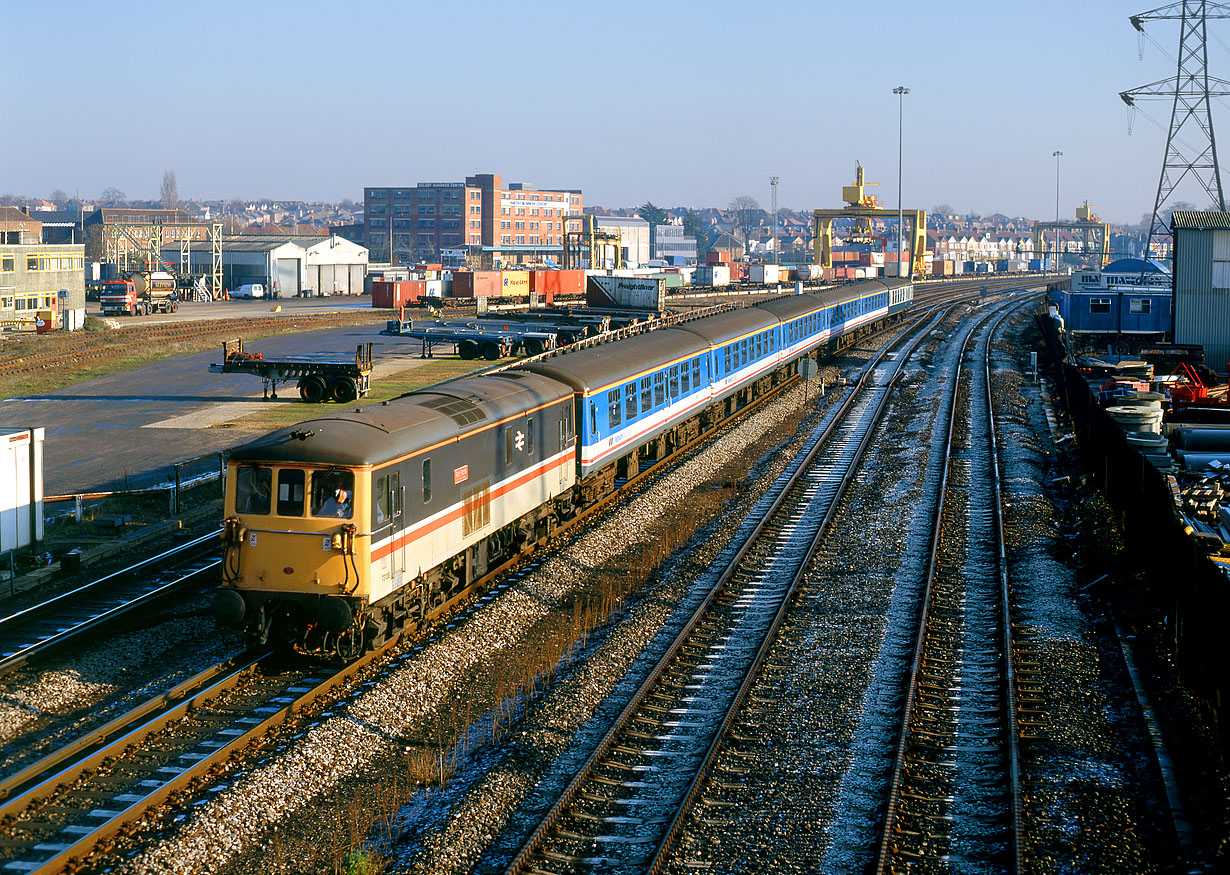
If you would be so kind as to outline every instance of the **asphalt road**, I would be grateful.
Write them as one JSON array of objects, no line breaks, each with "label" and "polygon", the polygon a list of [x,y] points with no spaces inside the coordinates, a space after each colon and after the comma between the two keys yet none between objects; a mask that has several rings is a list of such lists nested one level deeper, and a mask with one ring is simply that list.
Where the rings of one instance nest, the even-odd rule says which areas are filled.
[{"label": "asphalt road", "polygon": [[[227,427],[226,422],[269,404],[301,404],[294,384],[279,387],[279,400],[262,402],[262,380],[246,374],[210,374],[208,365],[221,359],[219,350],[184,356],[83,382],[39,396],[19,396],[0,401],[0,426],[17,428],[44,427],[44,488],[47,495],[82,493],[146,485],[169,473],[171,466],[194,457],[223,451],[254,438],[264,431]],[[352,355],[360,342],[373,341],[373,385],[378,385],[381,374],[422,364],[418,344],[378,334],[382,324],[366,325],[276,336],[245,344],[245,349],[270,357],[292,354],[325,353]],[[170,319],[215,318],[222,315],[253,316],[268,312],[273,305],[282,304],[284,311],[370,307],[370,298],[296,299],[272,302],[223,302],[185,305]],[[167,321],[167,317],[138,317],[137,322]],[[337,405],[319,405],[323,413]]]}]

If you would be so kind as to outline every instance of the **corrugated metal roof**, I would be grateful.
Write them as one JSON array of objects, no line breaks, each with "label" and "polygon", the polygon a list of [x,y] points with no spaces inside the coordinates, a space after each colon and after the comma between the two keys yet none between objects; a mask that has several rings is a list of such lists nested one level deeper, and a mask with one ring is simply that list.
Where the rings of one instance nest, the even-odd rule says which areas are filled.
[{"label": "corrugated metal roof", "polygon": [[1207,230],[1212,229],[1230,229],[1230,212],[1216,211],[1174,211],[1171,218],[1171,229]]}]

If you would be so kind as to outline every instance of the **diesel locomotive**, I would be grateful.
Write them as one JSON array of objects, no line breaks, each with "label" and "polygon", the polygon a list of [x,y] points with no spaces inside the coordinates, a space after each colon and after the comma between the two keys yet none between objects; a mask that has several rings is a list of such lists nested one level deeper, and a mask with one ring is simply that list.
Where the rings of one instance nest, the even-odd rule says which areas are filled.
[{"label": "diesel locomotive", "polygon": [[219,621],[241,629],[250,643],[289,638],[304,652],[350,660],[400,629],[416,629],[467,596],[489,569],[523,551],[636,473],[642,460],[663,458],[796,372],[800,358],[840,346],[910,307],[914,290],[908,280],[867,281],[816,294],[787,296],[533,361],[500,372],[457,379],[387,401],[275,431],[229,453],[225,497],[223,580],[213,607]]}]

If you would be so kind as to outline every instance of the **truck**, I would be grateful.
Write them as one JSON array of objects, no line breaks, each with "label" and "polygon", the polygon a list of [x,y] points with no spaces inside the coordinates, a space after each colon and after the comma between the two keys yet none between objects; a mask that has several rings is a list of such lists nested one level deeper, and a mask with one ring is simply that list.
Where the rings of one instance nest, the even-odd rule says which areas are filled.
[{"label": "truck", "polygon": [[179,301],[176,278],[171,274],[163,271],[146,271],[132,274],[125,279],[116,279],[105,282],[100,294],[103,315],[144,315],[155,312],[168,313],[177,311]]}]

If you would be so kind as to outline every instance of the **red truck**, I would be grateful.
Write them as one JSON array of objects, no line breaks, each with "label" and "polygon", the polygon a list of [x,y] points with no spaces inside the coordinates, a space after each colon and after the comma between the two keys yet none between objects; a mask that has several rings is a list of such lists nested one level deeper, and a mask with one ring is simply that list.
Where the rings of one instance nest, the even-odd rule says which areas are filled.
[{"label": "red truck", "polygon": [[178,305],[178,296],[176,280],[170,273],[160,271],[134,273],[126,279],[109,280],[104,283],[100,295],[101,308],[104,315],[144,315],[155,312],[166,313],[176,312]]}]

